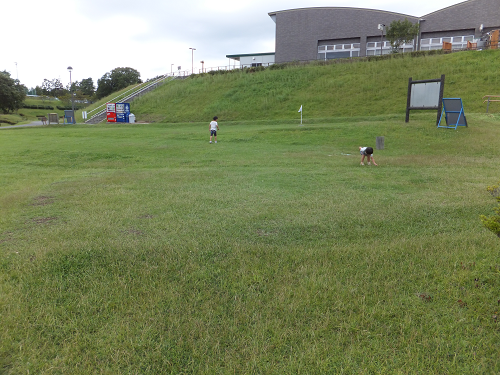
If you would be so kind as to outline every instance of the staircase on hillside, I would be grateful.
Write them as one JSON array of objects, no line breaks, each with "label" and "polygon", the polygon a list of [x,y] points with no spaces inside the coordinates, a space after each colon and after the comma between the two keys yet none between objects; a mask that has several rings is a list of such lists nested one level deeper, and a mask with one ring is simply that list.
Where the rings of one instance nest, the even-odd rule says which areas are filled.
[{"label": "staircase on hillside", "polygon": [[[135,99],[146,93],[155,89],[159,86],[163,84],[177,78],[169,75],[164,75],[151,83],[134,91],[132,90],[128,90],[133,92],[121,98],[120,97],[116,97],[111,100],[112,101],[119,98],[120,103],[125,102],[129,103]],[[89,113],[96,112],[89,119],[85,121],[85,124],[96,124],[106,119],[106,103],[89,112]]]}]

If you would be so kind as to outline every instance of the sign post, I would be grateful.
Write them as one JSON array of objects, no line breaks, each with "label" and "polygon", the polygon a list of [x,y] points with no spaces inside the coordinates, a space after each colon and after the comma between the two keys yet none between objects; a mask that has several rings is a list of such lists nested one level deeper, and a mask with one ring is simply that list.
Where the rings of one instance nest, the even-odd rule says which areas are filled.
[{"label": "sign post", "polygon": [[407,99],[406,116],[405,122],[409,122],[410,110],[437,110],[437,115],[436,124],[439,124],[442,108],[442,104],[444,88],[445,75],[441,75],[441,79],[423,80],[412,81],[412,77],[409,78]]}]

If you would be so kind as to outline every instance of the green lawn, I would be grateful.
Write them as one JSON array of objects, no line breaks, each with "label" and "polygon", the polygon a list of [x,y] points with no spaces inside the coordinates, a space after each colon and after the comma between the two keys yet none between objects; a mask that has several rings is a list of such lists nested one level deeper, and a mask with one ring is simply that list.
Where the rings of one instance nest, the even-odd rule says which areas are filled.
[{"label": "green lawn", "polygon": [[[314,119],[298,127],[298,120],[219,122],[218,144],[209,144],[208,122],[143,125],[54,126],[0,131],[0,374],[433,374],[500,373],[499,354],[500,240],[482,226],[479,215],[490,215],[496,202],[485,187],[498,182],[500,117],[468,113],[469,128],[435,129],[435,114],[415,114],[407,125],[402,116]],[[378,166],[360,166],[359,146],[375,145],[376,136],[385,136],[385,149],[374,151]]]}]

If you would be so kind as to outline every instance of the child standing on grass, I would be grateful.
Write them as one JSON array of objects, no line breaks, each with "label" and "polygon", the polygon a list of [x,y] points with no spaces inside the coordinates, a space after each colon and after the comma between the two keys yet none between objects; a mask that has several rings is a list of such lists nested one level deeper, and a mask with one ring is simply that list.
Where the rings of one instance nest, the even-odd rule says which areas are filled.
[{"label": "child standing on grass", "polygon": [[213,116],[213,121],[211,121],[209,126],[210,132],[210,143],[212,143],[212,136],[214,136],[214,140],[216,144],[217,142],[217,130],[219,130],[218,124],[217,122],[218,118],[216,115],[214,118]]},{"label": "child standing on grass", "polygon": [[370,165],[371,165],[370,160],[374,162],[373,163],[376,167],[377,165],[373,157],[373,148],[371,147],[359,147],[360,154],[362,155],[360,165],[364,165],[364,160],[366,156],[367,158],[367,164]]}]

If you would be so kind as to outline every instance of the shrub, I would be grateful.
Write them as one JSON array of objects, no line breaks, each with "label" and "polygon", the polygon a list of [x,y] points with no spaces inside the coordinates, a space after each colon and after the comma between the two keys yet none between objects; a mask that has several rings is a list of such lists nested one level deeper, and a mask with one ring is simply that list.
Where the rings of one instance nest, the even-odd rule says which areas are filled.
[{"label": "shrub", "polygon": [[480,218],[484,226],[495,234],[500,238],[500,181],[498,185],[489,186],[487,189],[496,199],[499,204],[498,206],[494,208],[495,215],[488,217],[484,215],[481,215]]},{"label": "shrub", "polygon": [[270,71],[271,70],[275,70],[284,69],[286,68],[286,64],[284,63],[276,63],[269,66]]},{"label": "shrub", "polygon": [[22,108],[31,109],[43,109],[54,110],[54,108],[53,106],[35,105],[23,105]]},{"label": "shrub", "polygon": [[[71,110],[73,109],[72,106],[57,106],[56,108],[59,110]],[[76,110],[80,109],[82,107],[79,107],[75,105],[74,108]]]}]

